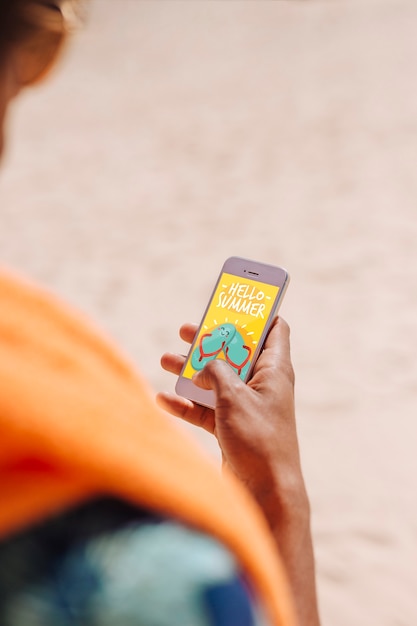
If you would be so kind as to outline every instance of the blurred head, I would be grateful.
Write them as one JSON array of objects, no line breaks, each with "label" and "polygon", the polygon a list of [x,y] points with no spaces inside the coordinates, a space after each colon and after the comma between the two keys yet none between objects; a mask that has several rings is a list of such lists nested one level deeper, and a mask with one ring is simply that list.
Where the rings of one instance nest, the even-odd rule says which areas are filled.
[{"label": "blurred head", "polygon": [[24,87],[32,85],[44,77],[52,66],[66,38],[67,33],[72,30],[77,20],[80,0],[0,0],[0,154],[3,147],[3,138],[5,118],[9,103],[13,98]]}]

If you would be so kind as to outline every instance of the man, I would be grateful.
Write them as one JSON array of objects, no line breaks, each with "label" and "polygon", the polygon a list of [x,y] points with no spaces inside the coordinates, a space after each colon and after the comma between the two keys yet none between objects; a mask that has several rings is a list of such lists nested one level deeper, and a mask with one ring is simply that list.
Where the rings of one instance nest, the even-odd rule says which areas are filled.
[{"label": "man", "polygon": [[[294,410],[294,381],[290,357],[288,325],[280,319],[273,325],[251,381],[246,386],[224,362],[210,362],[194,380],[197,385],[216,390],[216,411],[209,411],[171,394],[160,394],[159,399],[165,409],[215,434],[222,450],[225,472],[223,479],[185,436],[156,407],[144,382],[101,336],[50,295],[5,273],[0,275],[0,428],[2,435],[0,497],[0,623],[6,626],[32,624],[159,625],[254,626],[260,624],[318,626],[318,618],[309,507],[300,465]],[[5,118],[12,101],[24,87],[31,85],[47,74],[77,20],[80,4],[75,0],[0,0],[0,141],[3,148]],[[179,373],[183,357],[165,354],[161,362],[168,371]],[[181,329],[182,338],[191,343],[197,327],[187,324]]]}]

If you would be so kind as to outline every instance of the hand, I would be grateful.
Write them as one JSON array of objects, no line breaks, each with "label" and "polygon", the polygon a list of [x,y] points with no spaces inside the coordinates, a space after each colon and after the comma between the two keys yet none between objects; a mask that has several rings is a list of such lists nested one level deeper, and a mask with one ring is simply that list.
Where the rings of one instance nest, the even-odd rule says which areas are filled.
[{"label": "hand", "polygon": [[[174,394],[160,393],[158,399],[163,408],[175,415],[214,434],[222,451],[223,461],[250,490],[259,501],[273,489],[283,495],[293,496],[295,489],[302,487],[302,481],[294,411],[294,374],[290,358],[289,341],[289,326],[281,319],[275,321],[267,338],[264,349],[256,364],[251,380],[246,385],[224,360],[213,360],[192,379],[195,384],[205,389],[214,389],[216,393],[216,407],[213,411]],[[184,362],[184,356],[170,354],[164,354],[161,360],[163,369],[178,375]],[[197,330],[196,325],[186,324],[180,330],[180,337],[191,344]]]},{"label": "hand", "polygon": [[[294,396],[294,374],[290,356],[289,327],[283,319],[279,318],[272,325],[263,350],[255,366],[252,378],[246,385],[224,360],[212,360],[193,377],[193,382],[201,388],[214,390],[216,395],[216,406],[214,411],[196,404],[185,398],[166,392],[158,394],[158,401],[165,410],[215,435],[222,452],[223,463],[245,484],[259,504],[269,523],[288,571],[299,613],[300,625],[317,626],[319,622],[315,589],[314,559],[311,538],[309,504],[302,475],[295,419]],[[162,356],[161,363],[164,369],[177,375],[181,372],[185,357],[175,354],[167,353]],[[191,344],[197,331],[197,325],[185,324],[180,328],[180,337]]]}]

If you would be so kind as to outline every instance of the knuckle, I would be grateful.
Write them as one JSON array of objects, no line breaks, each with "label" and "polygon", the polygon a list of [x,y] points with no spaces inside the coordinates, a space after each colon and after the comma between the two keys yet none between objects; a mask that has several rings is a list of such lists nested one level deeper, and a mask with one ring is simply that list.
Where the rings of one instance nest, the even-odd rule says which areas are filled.
[{"label": "knuckle", "polygon": [[212,360],[207,363],[204,368],[204,372],[207,374],[215,376],[217,375],[218,361],[216,360]]},{"label": "knuckle", "polygon": [[231,405],[241,390],[241,381],[237,375],[233,371],[228,364],[223,361],[213,360],[206,365],[205,369],[208,375],[215,381],[215,385],[217,402],[221,404],[224,407]]},{"label": "knuckle", "polygon": [[223,381],[228,377],[230,368],[224,361],[215,359],[215,360],[208,362],[205,366],[203,370],[207,376],[214,380],[219,381]]}]

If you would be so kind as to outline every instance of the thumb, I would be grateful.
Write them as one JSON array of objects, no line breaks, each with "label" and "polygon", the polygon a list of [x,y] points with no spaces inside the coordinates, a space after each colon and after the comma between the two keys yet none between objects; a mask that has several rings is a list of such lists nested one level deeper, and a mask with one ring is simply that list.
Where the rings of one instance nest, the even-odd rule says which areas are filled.
[{"label": "thumb", "polygon": [[217,399],[221,397],[226,398],[233,394],[239,393],[239,390],[246,387],[246,385],[228,364],[222,360],[212,360],[202,370],[193,376],[193,383],[200,388],[215,391]]}]

